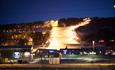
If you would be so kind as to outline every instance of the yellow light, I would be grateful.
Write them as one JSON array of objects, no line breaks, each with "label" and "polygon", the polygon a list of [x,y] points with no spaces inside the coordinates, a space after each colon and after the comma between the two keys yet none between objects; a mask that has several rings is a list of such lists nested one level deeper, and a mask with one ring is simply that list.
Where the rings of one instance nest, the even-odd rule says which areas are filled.
[{"label": "yellow light", "polygon": [[50,33],[49,43],[50,43],[47,49],[57,49],[58,50],[62,48],[66,48],[66,45],[64,44],[78,44],[79,42],[75,40],[79,39],[80,40],[77,35],[75,31],[73,30],[76,28],[81,27],[79,26],[84,26],[88,24],[90,24],[88,23],[92,20],[89,18],[85,18],[85,20],[84,18],[82,22],[78,24],[73,26],[66,27],[62,28],[64,27],[57,27],[58,25],[58,21],[53,21],[55,20],[50,21],[50,23],[52,26],[51,35]]},{"label": "yellow light", "polygon": [[53,20],[50,21],[52,27],[57,27],[58,25],[58,20],[55,21]]},{"label": "yellow light", "polygon": [[56,38],[52,38],[50,41],[50,45],[49,45],[48,49],[55,49],[59,50],[59,48],[58,48],[60,44],[58,40]]},{"label": "yellow light", "polygon": [[77,44],[78,42],[76,40],[77,36],[74,30],[75,26],[70,26],[67,30],[66,34],[67,38],[67,43],[70,44]]}]

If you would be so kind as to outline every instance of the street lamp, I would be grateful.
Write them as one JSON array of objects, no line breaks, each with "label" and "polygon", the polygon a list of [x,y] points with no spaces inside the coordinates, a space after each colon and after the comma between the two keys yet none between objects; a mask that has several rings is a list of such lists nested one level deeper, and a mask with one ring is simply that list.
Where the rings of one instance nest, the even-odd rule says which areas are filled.
[{"label": "street lamp", "polygon": [[95,45],[95,41],[92,41],[92,44],[93,50],[94,52]]}]

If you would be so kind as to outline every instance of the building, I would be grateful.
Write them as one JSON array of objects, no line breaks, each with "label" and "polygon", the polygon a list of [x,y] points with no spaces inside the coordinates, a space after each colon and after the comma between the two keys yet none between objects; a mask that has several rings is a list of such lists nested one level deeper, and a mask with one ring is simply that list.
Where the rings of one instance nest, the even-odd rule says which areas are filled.
[{"label": "building", "polygon": [[25,46],[0,46],[0,61],[3,63],[8,63],[12,61],[12,62],[15,61],[22,60],[27,61],[31,60],[31,50],[32,46],[27,45]]}]

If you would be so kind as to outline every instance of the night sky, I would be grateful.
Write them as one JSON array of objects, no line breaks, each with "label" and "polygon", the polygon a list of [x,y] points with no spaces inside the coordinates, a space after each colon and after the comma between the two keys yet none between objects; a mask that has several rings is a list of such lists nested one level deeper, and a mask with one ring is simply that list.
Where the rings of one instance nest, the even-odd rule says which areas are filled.
[{"label": "night sky", "polygon": [[18,23],[25,22],[41,21],[45,21],[47,20],[63,18],[76,17],[89,17],[87,16],[92,17],[111,17],[115,16],[115,8],[113,8],[113,6],[115,3],[115,1],[113,0],[0,0],[0,24]]}]

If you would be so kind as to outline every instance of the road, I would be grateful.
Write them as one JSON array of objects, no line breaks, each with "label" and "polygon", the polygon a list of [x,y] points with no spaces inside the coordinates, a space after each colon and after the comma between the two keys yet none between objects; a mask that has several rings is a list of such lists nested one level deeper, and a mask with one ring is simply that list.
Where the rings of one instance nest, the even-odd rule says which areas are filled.
[{"label": "road", "polygon": [[90,68],[103,67],[111,67],[109,66],[115,67],[115,63],[80,63],[76,64],[0,64],[0,68],[37,68],[35,67],[39,68],[43,67],[54,68]]},{"label": "road", "polygon": [[77,36],[76,38],[76,33],[75,32],[71,30],[72,26],[68,27],[53,27],[53,29],[51,31],[51,36],[49,40],[50,44],[48,47],[50,49],[58,49],[59,50],[61,48],[65,48],[66,46],[66,44],[69,44],[67,43],[72,44],[77,44],[78,42],[76,40]]},{"label": "road", "polygon": [[84,26],[88,24],[90,24],[88,23],[92,20],[89,18],[84,18],[86,19],[82,19],[84,20],[76,25],[65,27],[67,26],[63,27],[58,27],[58,22],[56,21],[51,22],[52,26],[52,28],[49,40],[48,40],[50,44],[49,43],[48,49],[57,49],[58,50],[62,48],[66,48],[67,47],[66,44],[79,44],[79,40],[78,42],[79,38],[79,36],[78,38],[76,31],[75,33],[74,29],[80,27],[80,26]]},{"label": "road", "polygon": [[[83,19],[83,21],[79,23],[76,23],[76,25],[69,26],[65,27],[67,26],[63,27],[58,27],[58,20],[56,21],[51,20],[53,21],[50,21],[50,23],[47,23],[52,25],[52,29],[50,34],[50,38],[48,39],[47,43],[49,43],[49,45],[42,48],[47,49],[57,49],[57,50],[68,47],[67,44],[79,44],[79,41],[80,39],[77,34],[74,30],[75,28],[79,28],[80,26],[84,26],[88,24],[90,24],[88,23],[92,20],[90,18],[87,18]],[[39,45],[37,48],[33,48],[32,51],[33,52],[35,52],[38,48],[39,50]]]}]

